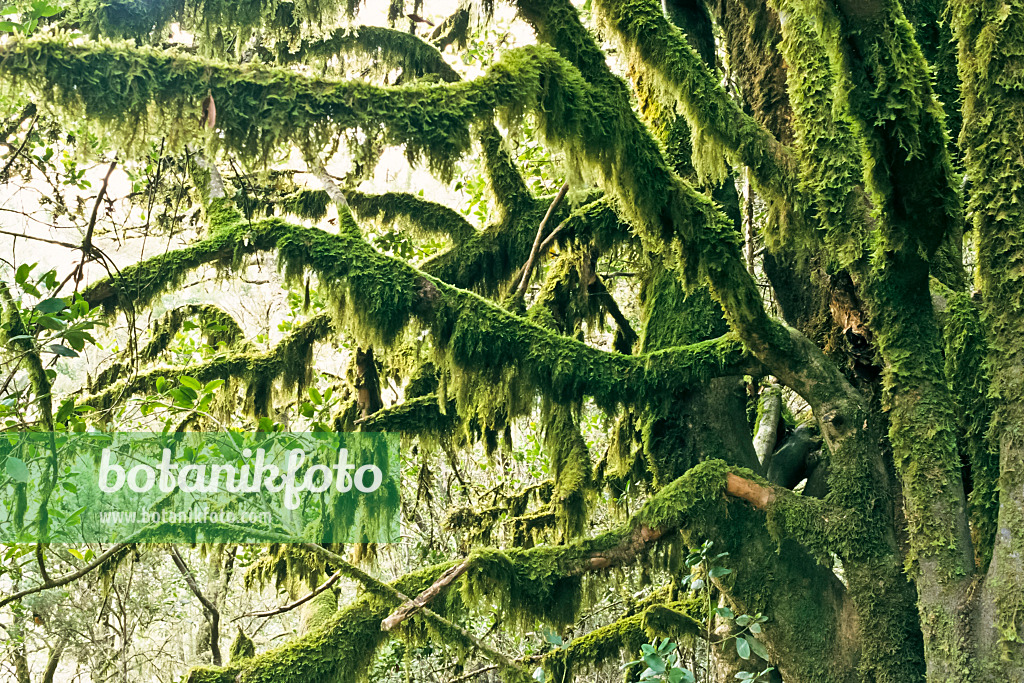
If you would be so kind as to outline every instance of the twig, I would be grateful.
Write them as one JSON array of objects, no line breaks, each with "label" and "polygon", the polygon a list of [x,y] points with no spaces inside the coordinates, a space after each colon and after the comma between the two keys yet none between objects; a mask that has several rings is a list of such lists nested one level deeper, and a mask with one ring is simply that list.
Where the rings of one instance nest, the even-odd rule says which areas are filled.
[{"label": "twig", "polygon": [[459,577],[469,568],[470,560],[468,558],[461,563],[447,570],[429,587],[412,600],[405,603],[381,622],[381,630],[387,632],[391,630],[420,610]]},{"label": "twig", "polygon": [[27,130],[25,138],[17,149],[7,161],[4,167],[0,173],[0,178],[5,178],[12,165],[19,156],[26,146],[31,136],[32,130],[38,118],[38,114],[34,114]]},{"label": "twig", "polygon": [[99,209],[106,193],[110,178],[116,166],[117,162],[116,159],[111,162],[105,175],[95,201],[87,228],[86,234],[81,247],[84,254],[87,257],[91,256],[92,246],[92,239],[98,216]]},{"label": "twig", "polygon": [[550,219],[564,198],[569,186],[565,183],[554,198],[540,224],[528,259],[521,271],[516,285],[515,296],[520,298],[525,294],[533,267],[537,257],[540,252],[546,227]]},{"label": "twig", "polygon": [[323,583],[305,596],[290,603],[268,611],[245,613],[231,620],[233,622],[245,617],[259,617],[264,618],[278,615],[289,611],[309,601],[332,586],[343,574],[339,571],[336,572]]},{"label": "twig", "polygon": [[[339,570],[362,583],[368,588],[384,594],[401,603],[411,602],[410,598],[393,586],[376,579],[346,560],[341,556],[313,543],[302,543],[302,547],[321,556],[339,568]],[[505,669],[528,675],[523,668],[508,656],[493,648],[460,626],[452,622],[426,607],[422,607],[423,617],[460,636],[462,640],[472,645],[498,666]]]},{"label": "twig", "polygon": [[0,234],[11,236],[17,238],[23,238],[28,240],[41,242],[70,249],[77,250],[81,249],[81,245],[45,238],[19,233],[12,232],[4,230],[0,230]]}]

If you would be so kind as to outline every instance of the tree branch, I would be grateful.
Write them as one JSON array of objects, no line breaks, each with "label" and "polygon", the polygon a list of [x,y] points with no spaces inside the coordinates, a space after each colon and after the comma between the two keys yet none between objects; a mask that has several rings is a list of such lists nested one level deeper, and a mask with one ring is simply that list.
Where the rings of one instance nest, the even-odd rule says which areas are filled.
[{"label": "tree branch", "polygon": [[342,571],[338,571],[333,574],[323,583],[306,595],[290,603],[268,611],[251,612],[240,615],[231,620],[233,622],[245,617],[258,617],[265,618],[275,616],[289,611],[306,603],[335,584],[342,575]]},{"label": "tree branch", "polygon": [[178,552],[176,547],[172,545],[170,549],[170,554],[175,564],[184,578],[188,586],[206,610],[210,623],[210,645],[213,663],[216,667],[221,665],[221,655],[219,647],[219,626],[220,614],[218,609],[202,593],[192,573]]},{"label": "tree branch", "polygon": [[23,589],[0,599],[0,608],[19,600],[26,596],[54,588],[60,587],[77,580],[100,566],[108,559],[123,548],[127,547],[130,543],[124,542],[110,547],[90,562],[78,570],[31,588]]},{"label": "tree branch", "polygon": [[532,271],[544,237],[547,224],[567,193],[569,187],[568,183],[564,183],[552,201],[538,228],[531,252],[518,277],[514,282],[515,296],[519,298],[523,297],[528,286]]}]

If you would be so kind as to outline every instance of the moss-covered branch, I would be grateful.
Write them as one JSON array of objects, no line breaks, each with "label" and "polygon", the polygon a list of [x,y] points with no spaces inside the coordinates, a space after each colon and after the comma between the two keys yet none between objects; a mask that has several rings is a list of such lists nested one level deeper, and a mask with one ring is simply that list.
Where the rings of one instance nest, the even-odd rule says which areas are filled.
[{"label": "moss-covered branch", "polygon": [[[753,368],[739,341],[729,337],[639,356],[605,352],[551,332],[510,313],[473,294],[437,281],[402,261],[378,253],[352,230],[337,235],[272,219],[248,225],[224,205],[211,207],[211,214],[225,219],[209,238],[194,245],[153,258],[122,270],[118,276],[92,284],[82,294],[91,304],[115,307],[122,296],[131,299],[137,307],[143,307],[161,292],[183,281],[196,268],[207,263],[224,263],[249,252],[276,251],[282,266],[290,275],[311,269],[337,298],[341,317],[364,333],[385,342],[394,339],[415,317],[430,326],[435,344],[455,367],[470,371],[490,372],[516,362],[529,386],[558,400],[573,400],[592,395],[603,406],[659,401],[666,391],[678,391],[692,382],[721,374],[745,374]],[[238,358],[239,369],[248,361]]]},{"label": "moss-covered branch", "polygon": [[[659,3],[648,0],[617,2],[603,0],[595,4],[602,17],[615,32],[634,65],[642,68],[683,104],[688,125],[700,136],[706,136],[709,142],[699,146],[704,154],[724,153],[738,163],[749,167],[758,183],[767,195],[789,200],[796,187],[795,164],[789,153],[767,129],[743,112],[714,76],[680,30],[668,21]],[[698,157],[693,160],[698,171],[705,172],[719,162]]]},{"label": "moss-covered branch", "polygon": [[186,366],[157,368],[116,382],[103,388],[99,393],[79,399],[80,404],[89,405],[99,410],[107,410],[125,399],[138,394],[155,391],[158,380],[172,380],[184,374],[204,383],[216,379],[245,381],[247,388],[247,410],[261,416],[270,414],[271,384],[279,378],[285,388],[292,388],[304,385],[307,380],[313,344],[334,332],[330,315],[322,314],[305,321],[274,347],[264,352],[246,350],[233,352],[199,364]]},{"label": "moss-covered branch", "polygon": [[[1024,167],[1015,141],[1024,135],[1024,82],[1020,65],[1024,50],[1024,2],[1013,0],[997,3],[950,2],[954,29],[960,44],[959,69],[964,85],[964,124],[961,144],[967,154],[967,175],[973,187],[970,207],[978,248],[978,271],[984,308],[982,319],[987,340],[986,369],[992,383],[987,393],[995,412],[989,429],[990,447],[999,451],[998,516],[993,555],[980,604],[995,606],[983,611],[980,625],[983,656],[978,671],[994,680],[1024,677],[1024,637],[1020,616],[1024,611],[1024,467],[1024,328],[1024,269],[1024,190],[1020,182]],[[963,387],[960,400],[972,398],[973,387]],[[971,417],[972,421],[984,416],[976,407]]]},{"label": "moss-covered branch", "polygon": [[376,220],[386,225],[398,222],[411,230],[414,234],[427,235],[448,235],[456,245],[463,243],[477,232],[475,228],[458,212],[448,207],[412,194],[392,192],[372,195],[350,190],[346,195],[350,207],[357,217],[368,220]]}]

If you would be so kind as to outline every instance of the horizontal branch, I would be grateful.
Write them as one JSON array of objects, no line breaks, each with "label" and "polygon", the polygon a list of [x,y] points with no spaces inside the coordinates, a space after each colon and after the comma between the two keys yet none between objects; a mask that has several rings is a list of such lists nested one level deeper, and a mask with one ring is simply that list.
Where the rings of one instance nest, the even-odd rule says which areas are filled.
[{"label": "horizontal branch", "polygon": [[[187,375],[201,382],[207,382],[217,379],[243,378],[250,381],[267,382],[280,378],[286,386],[296,386],[304,383],[309,355],[313,344],[323,339],[334,332],[334,326],[329,315],[321,314],[304,322],[274,347],[261,353],[248,350],[228,354],[198,364],[183,366],[161,367],[118,381],[95,394],[83,397],[77,402],[81,405],[88,405],[99,410],[106,410],[128,397],[155,390],[159,379],[165,380]],[[258,410],[261,406],[249,406]]]},{"label": "horizontal branch", "polygon": [[249,612],[234,618],[232,621],[247,617],[255,617],[266,618],[278,615],[292,610],[306,603],[335,584],[342,577],[342,572],[337,571],[321,584],[315,588],[306,595],[280,607],[265,611]]},{"label": "horizontal branch", "polygon": [[[734,471],[721,460],[700,463],[656,494],[627,525],[596,539],[559,547],[556,563],[561,576],[570,577],[631,564],[656,542],[706,516],[728,496],[748,502],[761,511],[770,511],[780,495],[785,495],[789,507],[807,511],[813,526],[824,525],[824,518],[815,518],[824,508],[820,500],[803,498],[797,494],[759,483],[745,470]],[[386,631],[391,630],[435,599],[466,573],[484,570],[494,560],[489,551],[483,555],[473,554],[457,565],[449,568],[433,583],[413,600],[408,600],[382,622],[381,628]],[[522,551],[509,551],[510,561],[515,564],[517,558],[525,559],[533,553],[551,553],[552,547],[543,547]],[[807,529],[784,523],[778,525],[778,530],[806,534]]]},{"label": "horizontal branch", "polygon": [[458,212],[446,206],[409,193],[390,192],[382,194],[367,194],[355,191],[349,191],[346,196],[350,207],[357,217],[364,219],[374,219],[386,225],[397,222],[410,229],[414,234],[427,235],[447,235],[458,245],[476,233],[476,229]]},{"label": "horizontal branch", "polygon": [[69,584],[83,577],[100,566],[116,553],[129,545],[126,541],[114,545],[98,555],[90,562],[77,570],[56,578],[48,580],[34,587],[23,589],[9,595],[0,598],[0,608],[30,595]]},{"label": "horizontal branch", "polygon": [[[567,400],[591,396],[602,406],[645,404],[715,376],[751,374],[759,370],[739,341],[729,336],[634,357],[600,350],[577,340],[555,334],[476,295],[435,280],[401,260],[381,254],[351,231],[337,235],[272,219],[250,224],[224,213],[225,219],[206,240],[123,269],[120,275],[90,285],[82,295],[92,305],[116,306],[121,292],[139,308],[149,303],[160,292],[182,281],[194,269],[208,262],[219,263],[246,253],[276,251],[286,274],[297,275],[309,268],[343,304],[342,315],[362,333],[387,343],[416,319],[430,328],[436,347],[444,352],[455,366],[469,371],[490,372],[516,362],[532,387],[551,396]],[[229,356],[206,371],[228,372],[223,364],[232,363],[235,371],[242,371],[254,356]]]}]

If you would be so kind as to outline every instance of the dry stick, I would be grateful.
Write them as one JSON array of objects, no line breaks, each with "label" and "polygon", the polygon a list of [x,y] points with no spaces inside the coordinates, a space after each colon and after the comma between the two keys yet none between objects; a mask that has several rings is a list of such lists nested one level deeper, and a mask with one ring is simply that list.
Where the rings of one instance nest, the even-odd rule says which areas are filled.
[{"label": "dry stick", "polygon": [[31,137],[31,133],[38,117],[38,114],[33,115],[26,133],[25,139],[8,160],[4,167],[0,172],[0,177],[5,177],[7,173],[15,161],[20,155],[26,146]]},{"label": "dry stick", "polygon": [[515,293],[515,296],[520,298],[524,295],[529,283],[531,273],[540,250],[543,239],[545,229],[551,217],[564,198],[568,190],[568,183],[564,183],[550,205],[539,227],[528,259],[521,271]]},{"label": "dry stick", "polygon": [[91,256],[92,244],[92,239],[98,216],[99,209],[106,193],[110,178],[116,166],[117,162],[116,159],[111,162],[105,175],[98,193],[92,210],[85,237],[81,248],[86,257]]},{"label": "dry stick", "polygon": [[289,611],[309,601],[332,586],[342,576],[342,572],[338,571],[333,574],[322,584],[305,596],[290,603],[268,611],[245,613],[231,620],[233,622],[245,617],[259,617],[264,618],[278,615]]},{"label": "dry stick", "polygon": [[[674,529],[654,529],[643,525],[636,528],[624,544],[614,549],[614,552],[604,551],[592,555],[587,563],[581,565],[569,573],[574,576],[590,571],[603,570],[629,561],[638,554],[649,544],[659,540]],[[382,630],[389,631],[419,610],[425,610],[428,603],[435,598],[450,584],[469,568],[470,560],[468,559],[444,573],[427,589],[412,600],[408,600],[397,610],[381,622]],[[731,496],[745,500],[761,510],[766,509],[777,497],[772,489],[731,473],[726,474],[726,493]]]},{"label": "dry stick", "polygon": [[[326,559],[347,575],[359,581],[369,588],[386,594],[393,599],[401,603],[410,602],[410,598],[396,588],[373,577],[346,560],[341,556],[313,543],[302,543],[302,547]],[[466,642],[472,645],[494,663],[505,669],[516,670],[528,675],[520,665],[506,655],[494,649],[462,627],[452,622],[426,607],[422,607],[423,617],[456,633]]]},{"label": "dry stick", "polygon": [[469,568],[471,560],[467,558],[461,563],[447,570],[429,587],[413,599],[404,604],[381,622],[381,630],[388,632],[421,609],[430,602]]},{"label": "dry stick", "polygon": [[0,608],[29,595],[68,584],[84,576],[98,567],[115,553],[127,546],[128,542],[122,542],[113,546],[98,556],[90,563],[78,570],[31,588],[24,589],[0,599]]},{"label": "dry stick", "polygon": [[26,234],[13,232],[4,230],[0,230],[0,234],[11,236],[17,238],[23,238],[29,240],[41,242],[75,250],[81,249],[81,245],[77,245],[72,243],[49,239]]},{"label": "dry stick", "polygon": [[183,576],[189,588],[208,612],[211,624],[210,645],[214,666],[221,666],[221,654],[219,648],[219,611],[201,592],[190,569],[186,565],[175,547],[171,545],[170,554],[175,564]]}]

